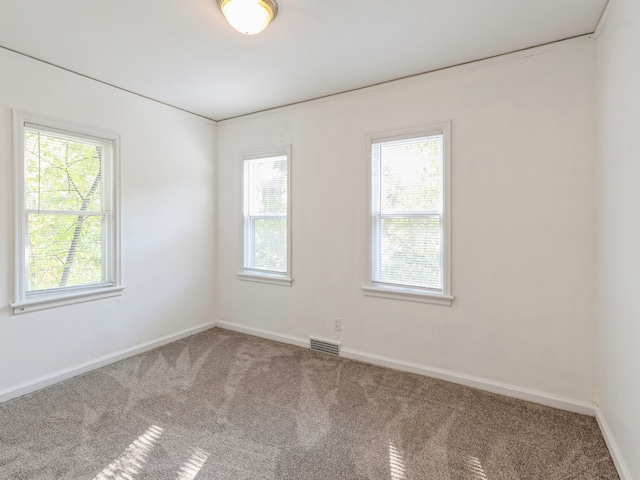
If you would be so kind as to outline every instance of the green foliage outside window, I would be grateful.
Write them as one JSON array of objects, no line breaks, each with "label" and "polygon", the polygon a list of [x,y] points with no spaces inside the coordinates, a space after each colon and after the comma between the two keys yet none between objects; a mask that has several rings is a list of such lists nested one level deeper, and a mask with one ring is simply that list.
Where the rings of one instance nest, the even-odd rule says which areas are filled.
[{"label": "green foliage outside window", "polygon": [[108,219],[103,210],[109,200],[108,192],[104,192],[104,156],[110,154],[110,145],[33,129],[25,129],[25,200],[28,232],[27,273],[28,291],[38,291],[64,287],[104,283],[109,281],[105,266],[108,254],[107,243]]},{"label": "green foliage outside window", "polygon": [[378,172],[377,181],[374,177],[374,229],[376,233],[375,266],[376,276],[375,281],[391,284],[439,289],[442,284],[442,239],[443,147],[441,134],[430,137],[385,141],[374,144],[374,171]]}]

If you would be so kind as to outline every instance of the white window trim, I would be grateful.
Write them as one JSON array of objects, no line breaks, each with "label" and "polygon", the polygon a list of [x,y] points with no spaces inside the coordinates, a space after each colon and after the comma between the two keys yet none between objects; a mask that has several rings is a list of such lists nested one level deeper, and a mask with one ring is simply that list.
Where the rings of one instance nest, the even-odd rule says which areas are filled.
[{"label": "white window trim", "polygon": [[[236,275],[239,280],[285,286],[291,286],[293,282],[292,269],[291,204],[291,145],[284,145],[282,146],[269,147],[244,151],[240,153],[240,167],[239,171],[240,181],[240,189],[242,193],[240,205],[240,237],[241,241],[240,256],[240,268]],[[245,218],[244,213],[246,198],[244,172],[245,161],[276,156],[287,155],[287,252],[287,272],[271,272],[255,269],[245,268],[245,257],[247,247],[245,233]]]},{"label": "white window trim", "polygon": [[[120,137],[118,133],[35,114],[13,110],[14,133],[13,137],[14,147],[15,238],[15,302],[10,305],[15,314],[24,313],[121,295],[125,287],[121,283],[120,235]],[[113,208],[112,212],[113,234],[112,268],[111,283],[97,286],[88,285],[27,294],[26,271],[24,252],[27,241],[24,211],[26,211],[24,184],[24,123],[40,125],[44,127],[113,141],[113,160],[112,164],[113,186]]]},{"label": "white window trim", "polygon": [[[449,120],[419,126],[396,130],[389,130],[372,132],[367,134],[366,155],[366,174],[365,178],[367,198],[366,207],[366,239],[367,243],[366,254],[366,279],[362,288],[364,295],[374,297],[432,304],[450,306],[454,298],[452,294],[451,249],[451,121]],[[424,289],[398,286],[384,285],[372,282],[372,213],[373,209],[372,200],[372,144],[382,140],[390,140],[426,136],[436,132],[443,132],[443,171],[444,175],[443,184],[443,284],[442,292],[433,292]]]}]

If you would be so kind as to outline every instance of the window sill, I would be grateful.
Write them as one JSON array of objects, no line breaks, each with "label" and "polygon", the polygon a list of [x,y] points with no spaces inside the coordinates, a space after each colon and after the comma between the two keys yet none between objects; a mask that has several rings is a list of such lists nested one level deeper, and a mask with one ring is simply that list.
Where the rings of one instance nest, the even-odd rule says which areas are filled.
[{"label": "window sill", "polygon": [[407,301],[432,304],[438,305],[451,306],[454,297],[452,296],[434,293],[425,293],[410,289],[398,288],[397,289],[366,286],[363,286],[362,289],[365,295],[374,297]]},{"label": "window sill", "polygon": [[240,280],[271,284],[283,286],[292,286],[293,279],[289,277],[285,274],[281,275],[276,274],[256,273],[238,272],[237,276]]},{"label": "window sill", "polygon": [[112,287],[105,287],[96,289],[80,290],[72,292],[60,293],[53,295],[42,294],[30,299],[14,303],[10,305],[16,315],[36,311],[79,303],[87,302],[121,295],[126,286],[114,286]]}]

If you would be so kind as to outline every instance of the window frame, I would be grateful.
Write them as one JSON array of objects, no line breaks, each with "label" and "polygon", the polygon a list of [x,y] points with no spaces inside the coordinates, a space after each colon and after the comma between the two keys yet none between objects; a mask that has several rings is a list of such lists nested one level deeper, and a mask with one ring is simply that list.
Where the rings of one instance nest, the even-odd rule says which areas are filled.
[{"label": "window frame", "polygon": [[[281,145],[283,146],[267,147],[244,151],[240,155],[240,189],[241,193],[240,210],[240,269],[237,274],[237,279],[283,286],[291,286],[293,282],[292,273],[292,247],[291,224],[291,145]],[[245,166],[248,161],[285,155],[287,159],[287,211],[286,215],[287,255],[287,272],[275,272],[247,267],[246,261],[251,241],[248,235],[246,210],[248,200],[245,175]],[[274,216],[267,214],[265,218]]]},{"label": "window frame", "polygon": [[[447,120],[401,129],[371,132],[366,135],[366,174],[365,178],[367,199],[366,206],[367,210],[366,233],[367,244],[366,253],[366,278],[362,290],[366,296],[450,306],[454,298],[452,294],[451,249],[451,121]],[[442,291],[432,290],[424,288],[407,286],[400,286],[378,283],[373,280],[374,266],[373,256],[375,240],[374,236],[373,165],[372,151],[374,143],[423,137],[439,133],[443,134],[443,186],[442,199],[443,203],[442,214]]]},{"label": "window frame", "polygon": [[[10,305],[15,315],[24,313],[121,295],[125,288],[121,281],[120,232],[120,135],[114,132],[41,115],[13,110],[14,176],[14,218],[15,240],[14,254],[15,266],[14,278],[15,282],[15,302]],[[27,259],[26,254],[29,244],[25,187],[25,129],[34,126],[79,138],[86,137],[112,143],[111,182],[112,195],[110,231],[106,235],[111,245],[110,260],[108,264],[110,268],[110,282],[104,284],[72,286],[38,291],[29,291],[27,283]]]}]

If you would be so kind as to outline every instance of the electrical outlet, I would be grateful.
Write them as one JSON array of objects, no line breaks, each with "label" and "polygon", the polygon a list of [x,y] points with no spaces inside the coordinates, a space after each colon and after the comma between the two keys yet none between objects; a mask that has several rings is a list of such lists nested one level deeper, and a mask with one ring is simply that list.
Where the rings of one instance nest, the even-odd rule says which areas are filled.
[{"label": "electrical outlet", "polygon": [[334,330],[337,331],[341,331],[341,318],[339,317],[334,317]]}]

